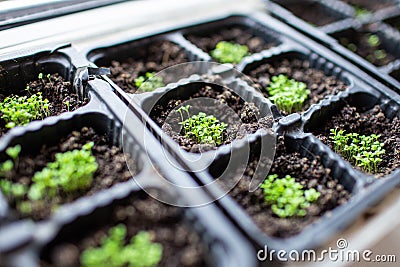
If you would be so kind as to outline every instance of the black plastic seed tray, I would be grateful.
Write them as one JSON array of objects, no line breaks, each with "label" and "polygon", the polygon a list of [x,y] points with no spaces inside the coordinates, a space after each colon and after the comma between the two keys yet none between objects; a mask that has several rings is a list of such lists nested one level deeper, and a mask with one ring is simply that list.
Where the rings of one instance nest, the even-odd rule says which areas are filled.
[{"label": "black plastic seed tray", "polygon": [[[268,15],[256,13],[251,15],[233,15],[205,21],[199,24],[171,30],[165,33],[151,33],[146,37],[141,36],[109,43],[88,45],[87,52],[88,58],[98,66],[108,67],[113,58],[122,59],[124,54],[118,53],[119,49],[128,49],[155,39],[172,39],[189,55],[199,55],[193,58],[207,61],[196,63],[197,75],[188,76],[158,89],[151,93],[131,94],[106,77],[113,90],[146,125],[163,146],[182,167],[193,174],[197,182],[202,185],[212,198],[217,198],[217,205],[221,208],[258,248],[283,249],[287,251],[294,249],[314,248],[322,244],[336,233],[344,228],[368,208],[386,195],[398,182],[398,170],[383,178],[378,179],[356,170],[347,162],[311,134],[308,125],[321,123],[340,108],[335,104],[339,98],[344,104],[350,96],[365,104],[365,109],[371,109],[373,105],[380,104],[389,118],[399,115],[397,107],[400,98],[396,93],[339,56]],[[319,157],[324,168],[331,169],[333,179],[351,194],[349,201],[329,211],[298,233],[290,237],[279,238],[268,235],[260,229],[242,207],[229,195],[224,196],[223,186],[216,185],[215,178],[226,181],[236,177],[236,170],[247,166],[247,154],[263,155],[263,150],[268,150],[273,139],[280,136],[285,136],[285,147],[291,152],[295,151],[311,160]],[[265,40],[270,40],[275,45],[244,58],[237,66],[238,70],[251,77],[251,72],[266,64],[274,65],[285,60],[296,60],[300,62],[307,62],[306,68],[321,72],[324,77],[333,77],[346,86],[342,92],[327,93],[323,98],[309,104],[309,108],[299,113],[284,114],[258,91],[248,84],[248,78],[232,70],[230,66],[216,67],[212,62],[212,58],[186,39],[190,34],[203,36],[207,35],[205,29],[213,33],[236,24],[249,29],[254,34]],[[158,104],[163,106],[174,97],[185,101],[202,86],[215,80],[215,74],[224,88],[241,97],[242,101],[254,103],[260,112],[260,117],[272,117],[274,121],[272,127],[257,131],[216,150],[203,153],[200,159],[193,153],[182,150],[179,146],[152,118],[153,107]],[[265,165],[270,165],[271,156],[263,158]],[[372,97],[358,97],[361,92]],[[337,25],[349,20],[338,20]],[[238,168],[226,168],[230,164]],[[267,173],[261,173],[261,177],[265,178]],[[134,57],[133,52],[126,55]],[[342,4],[343,9],[350,10]]]},{"label": "black plastic seed tray", "polygon": [[[394,23],[396,18],[400,13],[399,1],[394,1],[325,1],[306,1],[266,1],[266,10],[279,19],[339,54],[359,67],[368,74],[393,89],[398,90],[400,86],[397,74],[399,68],[398,57],[399,32]],[[313,11],[306,9],[301,13],[294,12],[298,6],[321,5],[325,7],[327,11],[321,11],[321,15],[325,16],[334,12],[341,14],[340,18],[333,22],[322,26],[316,26],[308,19],[307,14]],[[368,47],[367,38],[373,34],[379,37],[379,46]],[[357,51],[354,47],[354,41],[356,42],[361,39],[364,44]],[[371,55],[364,55],[365,48],[371,49]],[[384,61],[372,59],[375,52],[378,58],[384,58]],[[347,43],[346,38],[352,40]],[[384,55],[380,52],[384,50]]]},{"label": "black plastic seed tray", "polygon": [[[198,188],[190,174],[171,166],[178,163],[169,161],[167,154],[142,123],[112,91],[107,83],[95,78],[93,74],[104,74],[104,70],[87,67],[88,62],[71,48],[66,48],[54,52],[42,51],[25,56],[13,58],[8,54],[6,60],[1,62],[2,70],[2,89],[14,85],[25,87],[26,82],[37,77],[39,72],[52,74],[57,72],[72,84],[71,93],[75,91],[83,97],[88,98],[88,103],[74,111],[32,122],[25,126],[13,128],[2,137],[0,143],[1,159],[6,160],[5,149],[20,143],[22,150],[21,155],[29,154],[36,155],[43,153],[43,145],[50,147],[58,143],[61,139],[72,133],[72,140],[76,140],[79,133],[91,128],[109,145],[117,146],[131,157],[126,161],[131,172],[131,178],[65,204],[61,204],[58,209],[44,218],[32,220],[28,217],[21,219],[2,194],[0,194],[1,221],[0,230],[0,266],[40,266],[48,264],[56,264],[51,257],[53,245],[68,242],[69,238],[77,238],[95,228],[99,229],[111,223],[110,217],[115,211],[116,204],[125,201],[125,206],[129,208],[128,195],[130,199],[145,195],[154,189],[163,201],[183,207],[195,208],[176,208],[179,212],[176,219],[185,224],[188,232],[197,237],[202,248],[204,264],[211,266],[256,266],[253,248],[241,235],[214,204],[209,204],[203,207],[196,207],[212,202],[202,190],[183,190],[191,187]],[[146,230],[146,224],[138,227]]]}]

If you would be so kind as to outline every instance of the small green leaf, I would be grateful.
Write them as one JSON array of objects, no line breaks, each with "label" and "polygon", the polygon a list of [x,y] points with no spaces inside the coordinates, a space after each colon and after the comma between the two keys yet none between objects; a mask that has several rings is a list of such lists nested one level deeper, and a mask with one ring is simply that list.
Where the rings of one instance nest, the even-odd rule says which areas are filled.
[{"label": "small green leaf", "polygon": [[18,158],[19,154],[21,151],[21,146],[19,145],[15,145],[17,146],[7,148],[6,150],[6,154],[11,157],[11,158],[15,160],[16,159]]}]

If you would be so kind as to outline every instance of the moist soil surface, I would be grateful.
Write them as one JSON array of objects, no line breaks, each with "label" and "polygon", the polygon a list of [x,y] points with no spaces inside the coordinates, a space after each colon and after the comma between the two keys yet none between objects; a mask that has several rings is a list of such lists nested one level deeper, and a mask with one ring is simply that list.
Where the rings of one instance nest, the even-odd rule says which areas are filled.
[{"label": "moist soil surface", "polygon": [[[382,46],[382,40],[380,40],[380,44],[376,46],[372,46],[368,43],[368,39],[372,33],[366,28],[358,30],[350,30],[343,32],[336,33],[332,34],[341,44],[351,51],[357,54],[371,63],[377,66],[383,66],[395,60],[395,56],[393,55]],[[382,53],[376,51],[382,51],[385,53],[385,57],[381,57],[376,55],[376,53]]]},{"label": "moist soil surface", "polygon": [[[62,139],[58,145],[50,146],[44,145],[37,155],[24,155],[24,146],[22,150],[17,168],[14,172],[12,178],[13,182],[15,182],[26,185],[31,185],[34,174],[46,167],[47,163],[55,161],[55,154],[82,148],[82,146],[89,142],[95,142],[91,152],[95,157],[98,164],[98,168],[94,175],[91,188],[87,190],[79,192],[67,194],[61,191],[55,198],[36,201],[30,201],[32,209],[29,214],[23,214],[16,210],[15,216],[18,218],[29,217],[35,220],[41,220],[46,218],[51,214],[52,210],[65,203],[71,202],[80,197],[92,195],[98,191],[108,188],[117,183],[127,181],[136,173],[135,166],[130,158],[129,163],[131,174],[126,163],[126,158],[130,157],[121,151],[118,147],[110,146],[106,136],[96,134],[92,128],[83,127],[80,131],[74,131],[64,139]],[[16,204],[13,198],[9,197],[8,201],[14,209]],[[28,200],[27,195],[25,195],[25,200]]]},{"label": "moist soil surface", "polygon": [[[150,117],[175,141],[185,150],[190,152],[197,153],[216,149],[218,146],[210,144],[198,144],[192,139],[186,136],[183,129],[175,126],[181,122],[181,118],[179,114],[176,110],[182,103],[188,100],[199,98],[206,98],[215,99],[213,105],[204,104],[204,106],[196,107],[192,110],[199,110],[209,115],[213,115],[218,119],[228,125],[227,129],[224,131],[222,145],[227,144],[236,139],[241,139],[247,134],[253,133],[262,128],[266,129],[272,127],[272,117],[267,117],[259,118],[260,114],[259,110],[254,104],[245,102],[236,94],[226,87],[219,87],[205,83],[197,92],[184,98],[169,100],[166,105],[157,104],[151,112]],[[222,81],[217,82],[219,78],[211,78],[215,83],[222,84]],[[173,112],[174,119],[167,119],[170,115]],[[191,117],[199,112],[192,112]],[[226,104],[229,107],[227,112]],[[185,88],[180,88],[180,90],[185,90]]]},{"label": "moist soil surface", "polygon": [[329,137],[330,133],[330,129],[336,128],[345,130],[348,133],[357,133],[361,135],[381,134],[379,141],[384,143],[385,155],[383,156],[377,172],[372,173],[378,177],[381,177],[386,175],[400,166],[400,120],[396,117],[392,119],[386,118],[380,106],[376,106],[370,110],[365,112],[361,112],[354,107],[346,106],[338,113],[340,114],[335,115],[320,129],[316,129],[313,133],[323,142],[333,149],[334,145]]},{"label": "moist soil surface", "polygon": [[57,244],[50,247],[51,251],[45,255],[49,255],[51,264],[42,261],[41,266],[46,267],[52,266],[63,267],[79,266],[79,259],[81,252],[90,247],[98,247],[103,237],[107,235],[110,228],[118,224],[123,223],[127,228],[127,240],[129,240],[140,231],[148,231],[153,241],[163,245],[162,261],[157,266],[169,266],[202,267],[207,265],[204,261],[206,257],[205,249],[200,242],[200,240],[193,227],[189,228],[183,221],[182,212],[179,208],[170,206],[162,203],[156,200],[144,193],[141,193],[137,196],[131,197],[114,208],[111,216],[111,222],[105,226],[92,230],[87,231],[82,233],[83,238]]},{"label": "moist soil surface", "polygon": [[397,17],[390,18],[383,21],[383,22],[388,24],[394,28],[396,28],[399,32],[400,30],[400,16],[395,16]]},{"label": "moist soil surface", "polygon": [[355,6],[366,9],[373,12],[378,10],[392,6],[395,6],[395,1],[391,1],[383,0],[378,1],[360,0],[343,0],[341,1],[349,4],[353,6]]},{"label": "moist soil surface", "polygon": [[[144,76],[147,72],[154,72],[156,73],[164,69],[178,64],[187,62],[189,61],[183,48],[169,41],[159,41],[148,45],[150,46],[139,47],[134,50],[135,56],[127,58],[122,61],[113,60],[109,66],[111,73],[111,79],[123,90],[128,93],[137,93],[138,89],[135,84],[135,79],[140,76]],[[168,84],[168,80],[164,80],[164,84]]]},{"label": "moist soil surface", "polygon": [[393,71],[390,73],[390,77],[391,76],[397,80],[400,81],[400,69]]},{"label": "moist soil surface", "polygon": [[204,51],[209,53],[216,48],[217,43],[224,41],[233,42],[238,44],[247,46],[250,54],[257,53],[270,48],[276,46],[278,43],[270,38],[269,40],[256,35],[254,33],[252,29],[242,26],[226,26],[228,27],[214,29],[207,32],[207,35],[203,34],[189,34],[185,36],[191,42]]},{"label": "moist soil surface", "polygon": [[315,26],[323,26],[334,22],[344,18],[344,16],[337,13],[335,14],[333,10],[330,13],[327,8],[317,2],[309,1],[310,2],[304,1],[298,1],[298,4],[294,1],[288,1],[283,0],[279,1],[274,1],[287,9],[291,12],[296,16],[299,17]]},{"label": "moist soil surface", "polygon": [[[88,103],[88,99],[81,101],[76,93],[73,93],[72,84],[68,81],[64,81],[60,75],[56,73],[51,75],[49,79],[44,73],[43,79],[39,79],[28,83],[27,86],[29,86],[29,90],[26,90],[26,88],[21,88],[15,91],[11,91],[7,94],[0,94],[0,101],[3,102],[6,97],[11,96],[11,92],[16,95],[21,96],[26,96],[28,97],[36,93],[41,92],[42,96],[42,99],[48,99],[50,104],[49,109],[49,116],[56,116],[64,112],[73,111],[82,106]],[[4,120],[0,119],[0,136],[6,133],[9,129],[5,127],[6,124]],[[65,104],[69,101],[69,107]]]},{"label": "moist soil surface", "polygon": [[[305,83],[311,92],[303,107],[302,112],[306,111],[311,105],[317,103],[328,95],[334,95],[341,91],[343,91],[348,88],[347,84],[333,76],[328,76],[322,71],[311,67],[310,62],[306,60],[283,58],[284,59],[275,60],[271,62],[263,64],[247,73],[255,83],[253,86],[261,91],[266,98],[269,98],[266,88],[269,86],[272,76],[276,76],[283,74],[291,79],[295,79],[297,81]],[[287,115],[284,111],[280,110],[283,115]]]},{"label": "moist soil surface", "polygon": [[316,203],[313,203],[308,207],[306,216],[302,217],[281,218],[273,213],[270,206],[265,203],[263,189],[259,188],[253,193],[249,193],[249,186],[253,175],[259,161],[257,157],[253,156],[250,159],[249,164],[243,176],[230,194],[246,211],[260,229],[269,235],[281,238],[286,238],[298,234],[308,225],[317,220],[323,215],[327,215],[334,208],[347,202],[351,195],[338,180],[331,176],[331,170],[323,166],[319,157],[312,159],[306,157],[302,157],[298,152],[290,152],[286,150],[284,143],[284,139],[281,135],[277,140],[276,154],[272,165],[269,174],[278,174],[279,178],[283,178],[287,175],[294,177],[296,181],[302,184],[304,189],[314,188],[321,194]]}]

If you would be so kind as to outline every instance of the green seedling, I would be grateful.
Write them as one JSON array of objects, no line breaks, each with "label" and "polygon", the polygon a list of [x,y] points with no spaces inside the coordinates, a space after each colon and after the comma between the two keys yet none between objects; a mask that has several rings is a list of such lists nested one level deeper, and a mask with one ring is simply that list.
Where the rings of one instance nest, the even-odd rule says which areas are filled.
[{"label": "green seedling", "polygon": [[127,232],[126,228],[122,223],[109,230],[109,234],[101,240],[100,246],[95,248],[89,248],[83,251],[80,259],[82,267],[96,267],[100,266],[117,267],[123,267],[127,266],[134,267],[154,267],[158,265],[162,258],[163,248],[161,244],[153,243],[148,232],[142,231],[131,238],[129,243],[126,245],[126,236]]},{"label": "green seedling", "polygon": [[248,55],[248,48],[246,45],[242,45],[230,42],[222,41],[218,43],[217,44],[215,48],[215,49],[210,52],[211,56],[217,60],[221,63],[235,63],[237,64],[241,62],[244,57]]},{"label": "green seedling", "polygon": [[40,171],[35,173],[34,177],[32,179],[33,183],[29,190],[28,197],[32,200],[37,200],[42,199],[47,196],[52,198],[55,197],[60,190],[67,193],[84,190],[90,187],[93,179],[94,174],[98,167],[96,159],[92,154],[91,149],[95,143],[91,142],[84,145],[80,150],[76,149],[72,151],[68,151],[63,153],[58,153],[55,155],[56,161],[48,163],[46,167]]},{"label": "green seedling", "polygon": [[84,145],[80,150],[76,149],[74,150],[55,154],[56,160],[47,164],[45,168],[40,171],[35,173],[30,186],[14,183],[11,180],[13,172],[18,166],[18,160],[21,149],[19,145],[7,149],[6,152],[12,160],[8,160],[0,164],[0,188],[6,196],[11,197],[15,200],[17,207],[22,207],[21,213],[30,210],[28,206],[30,202],[24,201],[26,195],[30,201],[42,200],[46,198],[53,198],[61,192],[68,193],[85,190],[91,186],[94,173],[97,169],[98,165],[95,158],[92,154],[91,148],[93,147],[93,141]]},{"label": "green seedling", "polygon": [[13,169],[17,167],[19,162],[19,155],[21,151],[21,145],[15,145],[17,146],[7,148],[6,153],[11,159],[7,160],[0,164],[0,188],[5,196],[13,196],[16,198],[20,198],[26,193],[27,189],[26,185],[12,183],[10,180],[12,177]]},{"label": "green seedling", "polygon": [[54,85],[51,79],[51,75],[49,74],[46,75],[46,76],[50,83],[53,88]]},{"label": "green seedling", "polygon": [[27,91],[29,95],[33,95],[32,94],[30,90],[31,89],[29,85],[27,85],[25,90]]},{"label": "green seedling", "polygon": [[355,13],[356,18],[360,18],[365,16],[371,14],[368,10],[357,5],[353,5],[353,6]]},{"label": "green seedling", "polygon": [[[200,112],[196,115],[191,116],[189,112],[190,105],[186,105],[188,106],[183,106],[176,110],[180,113],[182,121],[180,123],[183,127],[186,136],[194,141],[199,144],[205,144],[220,145],[223,141],[223,134],[227,127],[225,123],[221,122],[215,117],[212,115],[207,116],[204,112]],[[187,113],[188,118],[184,120],[183,111]]]},{"label": "green seedling", "polygon": [[286,75],[281,74],[278,76],[273,76],[269,85],[266,89],[269,95],[271,100],[276,104],[278,108],[288,113],[296,112],[302,109],[307,98],[310,93],[305,83],[299,82],[293,79],[289,79]]},{"label": "green seedling", "polygon": [[375,47],[379,45],[380,44],[380,40],[378,36],[374,34],[370,34],[369,36],[368,34],[368,43],[371,47]]},{"label": "green seedling", "polygon": [[10,178],[12,175],[12,169],[13,171],[14,167],[17,167],[19,162],[19,155],[21,151],[21,146],[19,145],[15,145],[17,146],[7,148],[6,150],[6,154],[12,159],[7,160],[4,162],[0,164],[0,177]]},{"label": "green seedling", "polygon": [[334,146],[334,150],[342,155],[349,161],[362,169],[363,171],[371,173],[372,171],[377,172],[379,165],[382,161],[381,157],[385,154],[384,143],[379,141],[380,135],[373,134],[371,135],[360,135],[356,133],[345,133],[345,130],[340,130],[336,128],[330,130],[330,138],[333,142]]},{"label": "green seedling", "polygon": [[379,49],[381,50],[378,50],[374,51],[374,57],[379,60],[385,59],[387,56],[387,54],[385,50]]},{"label": "green seedling", "polygon": [[70,112],[70,102],[68,101],[66,101],[65,104],[67,108],[67,111]]},{"label": "green seedling", "polygon": [[312,203],[317,201],[320,195],[314,188],[304,190],[302,185],[294,180],[296,179],[287,174],[284,178],[279,178],[277,174],[274,174],[267,177],[261,186],[263,190],[266,203],[271,206],[272,212],[281,218],[293,217],[295,216],[302,217],[307,214],[306,208]]},{"label": "green seedling", "polygon": [[44,74],[43,73],[39,73],[38,75],[38,79],[44,84],[46,84],[45,80],[44,79]]},{"label": "green seedling", "polygon": [[39,92],[28,97],[26,96],[14,96],[6,97],[2,103],[0,103],[0,112],[2,113],[1,117],[6,123],[6,128],[12,128],[19,125],[25,125],[30,122],[34,120],[43,119],[49,115],[49,102],[47,99],[43,99],[41,93]]},{"label": "green seedling", "polygon": [[144,75],[146,76],[139,76],[139,77],[135,79],[135,86],[139,89],[144,92],[150,92],[158,88],[166,86],[165,85],[161,76],[155,76],[155,74],[153,73],[148,72]]}]

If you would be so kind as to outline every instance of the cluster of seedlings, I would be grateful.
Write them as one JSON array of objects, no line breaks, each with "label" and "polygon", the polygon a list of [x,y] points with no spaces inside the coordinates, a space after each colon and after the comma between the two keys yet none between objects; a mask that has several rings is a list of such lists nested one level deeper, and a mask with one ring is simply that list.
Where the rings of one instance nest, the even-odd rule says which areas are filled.
[{"label": "cluster of seedlings", "polygon": [[161,76],[156,76],[154,72],[147,72],[144,76],[140,76],[134,80],[135,82],[135,86],[142,92],[151,92],[158,88],[166,86],[165,85]]},{"label": "cluster of seedlings", "polygon": [[[9,147],[5,152],[11,159],[0,164],[0,174],[3,179],[0,180],[0,188],[6,197],[13,197],[18,209],[25,214],[30,212],[30,201],[38,201],[48,197],[53,198],[61,192],[66,194],[86,190],[91,186],[94,174],[98,167],[96,160],[92,153],[91,148],[95,145],[91,142],[84,145],[80,150],[76,149],[72,151],[68,151],[63,153],[57,153],[55,156],[55,161],[47,163],[46,167],[40,171],[36,172],[32,178],[32,184],[28,186],[20,183],[14,183],[11,179],[15,173],[15,171],[18,167],[19,159],[19,154],[21,150],[21,146]],[[28,200],[24,200],[24,195],[27,195]]]},{"label": "cluster of seedlings", "polygon": [[222,42],[217,43],[215,49],[210,52],[211,56],[219,62],[222,63],[233,63],[237,64],[241,62],[244,57],[248,55],[248,47],[245,45],[241,45],[236,43],[224,41],[220,41]]},{"label": "cluster of seedlings", "polygon": [[352,40],[348,38],[343,37],[339,38],[340,43],[346,47],[351,51],[360,55],[366,58],[370,62],[376,65],[384,65],[388,62],[392,60],[392,55],[388,54],[381,46],[382,45],[381,40],[377,34],[371,33],[366,33],[364,34],[358,34],[359,37],[357,41]]},{"label": "cluster of seedlings", "polygon": [[263,189],[266,204],[271,206],[273,213],[282,218],[297,216],[302,217],[306,215],[306,208],[309,207],[310,203],[317,201],[320,195],[314,188],[304,190],[302,185],[289,175],[287,175],[283,178],[279,178],[277,174],[273,174],[268,176],[260,187]]},{"label": "cluster of seedlings", "polygon": [[80,100],[77,95],[71,92],[71,86],[70,82],[66,82],[57,74],[49,75],[51,74],[44,75],[43,73],[39,73],[36,81],[28,83],[24,90],[19,90],[19,94],[12,94],[0,99],[0,117],[2,121],[0,123],[2,134],[17,126],[23,126],[34,120],[42,120],[47,117],[57,115],[64,112],[72,111],[87,103],[87,99]]},{"label": "cluster of seedlings", "polygon": [[361,168],[361,170],[371,173],[372,171],[377,172],[379,165],[382,161],[382,156],[385,154],[384,143],[379,141],[381,136],[376,134],[366,135],[361,135],[357,133],[345,133],[345,130],[340,130],[336,129],[331,129],[331,138],[334,144],[334,151],[342,155],[349,161]]},{"label": "cluster of seedlings", "polygon": [[157,266],[161,260],[162,256],[162,244],[151,242],[151,237],[149,233],[145,231],[140,232],[131,238],[129,242],[126,242],[127,230],[125,224],[119,224],[109,229],[108,236],[103,237],[99,247],[91,247],[84,250],[80,257],[81,265],[84,267],[93,267],[102,266],[119,267],[123,266],[140,267],[150,267]]},{"label": "cluster of seedlings", "polygon": [[61,205],[72,201],[84,195],[90,195],[99,190],[107,188],[116,183],[126,181],[132,177],[126,162],[132,165],[132,171],[135,172],[135,166],[129,156],[121,152],[119,148],[108,145],[107,137],[99,135],[91,128],[84,127],[79,131],[74,131],[57,145],[53,146],[43,146],[38,155],[32,154],[27,146],[23,147],[18,145],[7,148],[5,152],[9,158],[0,164],[0,189],[10,204],[16,211],[15,217],[20,218],[30,217],[35,220],[41,220],[46,218]]},{"label": "cluster of seedlings", "polygon": [[311,91],[307,89],[307,85],[303,82],[299,82],[293,79],[289,79],[286,75],[280,74],[280,75],[271,77],[271,82],[266,89],[270,97],[269,99],[275,103],[279,109],[287,113],[297,112],[301,110],[304,106],[305,102],[308,98]]},{"label": "cluster of seedlings", "polygon": [[[180,113],[182,121],[180,123],[183,127],[185,135],[199,144],[209,144],[217,146],[221,145],[227,125],[224,123],[219,121],[216,117],[212,115],[208,115],[204,112],[200,112],[196,115],[190,115],[189,111],[190,105],[185,105],[187,106],[182,106],[176,111]],[[184,120],[183,112],[184,110],[189,118],[185,119]]]}]

